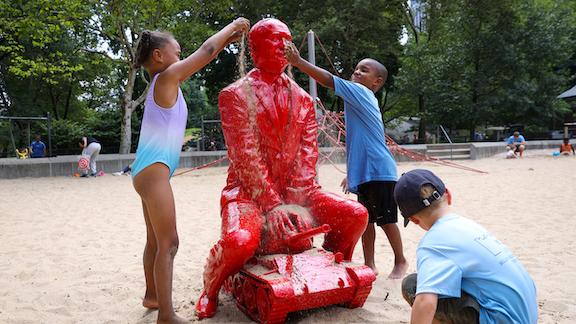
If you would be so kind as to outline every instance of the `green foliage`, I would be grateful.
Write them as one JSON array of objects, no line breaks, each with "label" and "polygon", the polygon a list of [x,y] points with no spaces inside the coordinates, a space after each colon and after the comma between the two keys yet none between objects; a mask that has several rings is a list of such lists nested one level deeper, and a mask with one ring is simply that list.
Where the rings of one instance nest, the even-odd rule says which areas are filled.
[{"label": "green foliage", "polygon": [[568,77],[563,66],[575,52],[574,25],[570,23],[575,18],[575,10],[568,11],[567,2],[534,2],[487,0],[479,1],[460,0],[456,1],[428,1],[429,6],[442,10],[430,12],[438,15],[429,17],[433,30],[421,33],[418,43],[413,36],[406,46],[399,75],[399,93],[407,97],[399,109],[410,115],[426,118],[433,124],[442,124],[451,128],[468,128],[471,135],[477,127],[485,125],[502,125],[514,123],[529,125],[552,125],[567,112],[567,105],[554,98],[566,87]]},{"label": "green foliage", "polygon": [[88,18],[88,2],[79,0],[61,0],[57,1],[47,0],[21,1],[11,0],[0,1],[0,60],[8,62],[8,72],[22,78],[41,77],[50,83],[56,84],[61,77],[70,77],[84,68],[73,60],[70,52],[61,50],[59,43],[72,35],[79,38],[83,36],[82,22]]},{"label": "green foliage", "polygon": [[[387,66],[390,74],[384,91],[378,95],[386,121],[402,115],[420,117],[423,127],[441,124],[453,129],[475,129],[486,125],[525,124],[528,130],[557,129],[564,120],[570,121],[574,118],[569,105],[555,98],[558,94],[574,85],[576,73],[576,2],[569,0],[433,0],[421,1],[426,9],[425,30],[413,28],[404,0],[299,1],[245,0],[125,0],[32,0],[28,1],[4,0],[0,2],[0,114],[18,116],[45,116],[49,111],[54,118],[54,142],[57,150],[77,152],[76,136],[92,135],[102,141],[105,152],[114,152],[119,146],[123,114],[146,90],[147,84],[142,77],[143,70],[135,71],[131,65],[138,36],[143,29],[158,29],[172,32],[181,45],[183,56],[190,55],[208,38],[238,16],[246,16],[253,24],[265,17],[277,17],[290,27],[296,45],[300,46],[308,31],[313,29],[322,43],[316,43],[316,64],[348,79],[359,59],[366,57],[376,58]],[[231,44],[212,62],[181,86],[189,108],[189,127],[199,127],[201,119],[219,119],[217,97],[220,90],[238,78],[236,63],[238,47]],[[332,92],[319,87],[319,96],[330,109],[342,109]],[[132,143],[136,143],[142,111],[139,107],[131,118]],[[0,148],[8,143],[5,123],[0,128]],[[306,89],[308,82],[307,77],[294,70],[296,80]],[[399,41],[406,32],[409,37],[405,45]],[[307,47],[303,46],[301,56],[307,57]],[[22,127],[15,125],[16,132],[22,132]]]},{"label": "green foliage", "polygon": [[68,120],[54,120],[52,124],[52,138],[53,152],[57,154],[77,154],[81,151],[78,145],[78,140],[82,137],[86,136],[87,132],[87,127],[80,122]]}]

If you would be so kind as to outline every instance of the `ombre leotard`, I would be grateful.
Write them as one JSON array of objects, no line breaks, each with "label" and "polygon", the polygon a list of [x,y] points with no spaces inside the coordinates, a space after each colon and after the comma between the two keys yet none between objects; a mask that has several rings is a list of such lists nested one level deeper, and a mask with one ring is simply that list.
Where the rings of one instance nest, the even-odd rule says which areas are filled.
[{"label": "ombre leotard", "polygon": [[162,163],[169,167],[171,178],[178,165],[184,136],[188,113],[187,106],[182,93],[178,88],[178,96],[175,104],[170,108],[163,108],[157,105],[154,100],[154,93],[155,83],[159,74],[157,74],[153,79],[147,95],[144,107],[144,113],[141,127],[140,136],[136,153],[136,158],[132,165],[132,177],[134,177],[145,168],[155,163]]}]

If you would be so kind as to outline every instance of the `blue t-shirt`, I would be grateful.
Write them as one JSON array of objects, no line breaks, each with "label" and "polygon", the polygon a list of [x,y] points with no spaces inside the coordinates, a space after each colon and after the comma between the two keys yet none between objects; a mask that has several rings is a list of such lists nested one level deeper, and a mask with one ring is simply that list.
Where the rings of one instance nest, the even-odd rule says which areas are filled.
[{"label": "blue t-shirt", "polygon": [[511,323],[528,324],[537,323],[538,313],[535,285],[528,273],[508,248],[477,223],[455,214],[449,214],[439,218],[421,240],[417,249],[417,293],[431,293],[439,295],[439,298],[460,297],[462,290],[474,297],[481,307],[480,312],[480,323]]},{"label": "blue t-shirt", "polygon": [[521,135],[520,134],[516,140],[513,135],[509,137],[507,141],[507,144],[510,145],[514,143],[520,143],[525,142],[525,138]]},{"label": "blue t-shirt", "polygon": [[38,157],[43,157],[44,155],[44,151],[46,147],[44,143],[41,141],[33,141],[30,145],[32,149],[31,157],[35,158]]},{"label": "blue t-shirt", "polygon": [[397,181],[396,163],[385,142],[384,127],[377,100],[373,92],[363,85],[334,76],[335,94],[344,100],[346,132],[347,172],[348,189],[355,194],[360,184],[372,181]]}]

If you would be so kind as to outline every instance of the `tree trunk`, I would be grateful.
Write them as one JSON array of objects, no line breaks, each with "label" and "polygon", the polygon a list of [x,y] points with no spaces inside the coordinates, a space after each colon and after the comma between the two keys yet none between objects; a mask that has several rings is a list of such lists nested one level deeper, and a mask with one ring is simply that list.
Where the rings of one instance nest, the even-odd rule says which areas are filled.
[{"label": "tree trunk", "polygon": [[123,119],[121,125],[121,139],[119,151],[120,154],[129,154],[131,146],[131,118],[132,112],[131,103],[123,104]]},{"label": "tree trunk", "polygon": [[133,111],[145,100],[149,88],[149,84],[140,96],[136,100],[132,100],[135,82],[138,70],[130,65],[128,73],[128,80],[122,100],[123,119],[121,125],[121,134],[119,153],[122,154],[129,154],[131,147],[131,118]]},{"label": "tree trunk", "polygon": [[418,143],[422,143],[425,144],[426,142],[426,127],[425,108],[425,104],[424,97],[422,94],[418,95],[418,102],[420,117],[419,129],[418,134]]},{"label": "tree trunk", "polygon": [[51,101],[52,105],[52,111],[53,109],[55,119],[59,120],[60,118],[58,110],[58,98],[55,96],[51,85],[48,85],[48,88]]},{"label": "tree trunk", "polygon": [[131,146],[131,116],[134,109],[134,102],[132,99],[134,88],[137,70],[131,66],[130,67],[128,73],[128,78],[127,83],[122,100],[122,104],[123,118],[121,126],[121,138],[119,152],[121,154],[129,154]]},{"label": "tree trunk", "polygon": [[69,85],[68,92],[65,105],[64,116],[63,118],[66,120],[67,119],[70,106],[70,103],[73,91],[73,82],[69,82]]}]

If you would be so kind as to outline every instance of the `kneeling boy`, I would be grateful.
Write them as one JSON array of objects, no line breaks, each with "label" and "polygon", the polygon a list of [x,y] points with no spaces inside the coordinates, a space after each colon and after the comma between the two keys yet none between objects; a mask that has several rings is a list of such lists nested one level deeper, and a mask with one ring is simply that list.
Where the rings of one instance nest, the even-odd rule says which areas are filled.
[{"label": "kneeling boy", "polygon": [[450,192],[438,177],[428,170],[417,169],[404,174],[399,180],[395,188],[394,197],[404,218],[405,227],[411,220],[427,232],[421,240],[417,249],[417,274],[408,275],[403,281],[402,287],[403,296],[412,307],[411,323],[431,323],[435,319],[441,322],[456,323],[537,323],[538,316],[535,285],[526,270],[508,248],[477,223],[453,213],[450,208],[451,200]]}]

